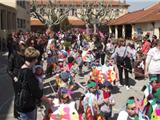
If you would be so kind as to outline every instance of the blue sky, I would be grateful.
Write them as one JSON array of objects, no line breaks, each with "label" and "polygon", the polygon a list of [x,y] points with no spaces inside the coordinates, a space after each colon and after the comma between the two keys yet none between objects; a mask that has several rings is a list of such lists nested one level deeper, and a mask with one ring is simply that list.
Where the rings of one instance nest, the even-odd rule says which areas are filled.
[{"label": "blue sky", "polygon": [[[145,8],[157,2],[160,2],[160,0],[126,0],[127,3],[131,5],[130,6],[128,10],[129,12],[141,9]],[[120,0],[123,1],[125,0]]]}]

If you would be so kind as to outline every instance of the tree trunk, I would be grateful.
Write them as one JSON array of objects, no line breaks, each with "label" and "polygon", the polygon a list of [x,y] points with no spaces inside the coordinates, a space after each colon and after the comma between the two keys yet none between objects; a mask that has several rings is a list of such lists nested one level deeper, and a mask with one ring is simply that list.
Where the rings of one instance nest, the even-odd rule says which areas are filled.
[{"label": "tree trunk", "polygon": [[85,24],[86,28],[86,33],[89,34],[89,24],[87,23]]},{"label": "tree trunk", "polygon": [[97,32],[97,28],[96,24],[93,25],[94,29],[94,34],[98,33]]}]

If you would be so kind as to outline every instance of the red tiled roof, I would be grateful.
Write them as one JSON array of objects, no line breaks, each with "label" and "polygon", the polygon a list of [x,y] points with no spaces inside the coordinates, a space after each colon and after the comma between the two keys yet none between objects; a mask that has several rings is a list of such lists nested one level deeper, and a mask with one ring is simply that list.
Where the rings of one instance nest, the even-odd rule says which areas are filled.
[{"label": "red tiled roof", "polygon": [[[56,0],[56,4],[59,5],[82,5],[82,4],[84,0]],[[113,1],[108,0],[104,0],[104,1],[106,4],[111,3],[111,5],[115,6],[119,6],[120,5],[128,7],[130,5],[128,4],[117,1],[111,0]],[[48,0],[37,0],[36,2],[40,5],[47,4],[48,2]],[[99,0],[85,0],[85,2],[89,2],[92,3],[97,4]],[[32,0],[30,0],[31,5],[32,4]]]},{"label": "red tiled roof", "polygon": [[78,18],[73,16],[69,16],[68,19],[70,25],[77,26],[81,26],[85,25],[85,22]]},{"label": "red tiled roof", "polygon": [[40,20],[31,18],[31,26],[44,26],[44,25]]},{"label": "red tiled roof", "polygon": [[114,20],[111,20],[109,23],[109,25],[118,25],[127,24],[131,24],[143,22],[147,22],[151,21],[160,20],[159,17],[158,11],[159,13],[160,11],[160,3],[158,3],[148,8],[141,10],[129,13],[126,14]]},{"label": "red tiled roof", "polygon": [[[85,25],[85,22],[78,18],[77,17],[69,16],[68,19],[70,25],[77,26],[81,26]],[[44,26],[44,24],[40,21],[38,19],[32,18],[31,19],[31,26]]]}]

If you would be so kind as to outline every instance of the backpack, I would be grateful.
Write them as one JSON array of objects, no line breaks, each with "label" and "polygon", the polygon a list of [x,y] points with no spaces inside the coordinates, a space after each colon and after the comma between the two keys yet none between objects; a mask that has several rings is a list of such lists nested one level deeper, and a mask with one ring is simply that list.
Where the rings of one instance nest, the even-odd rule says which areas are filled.
[{"label": "backpack", "polygon": [[18,88],[17,93],[15,96],[15,105],[18,111],[23,112],[29,112],[33,110],[34,110],[34,109],[36,105],[35,101],[36,101],[32,95],[32,94],[29,89],[29,83],[28,85],[29,81],[27,80],[26,79],[26,73],[27,73],[29,72],[26,72],[30,70],[28,69],[25,70],[27,71],[21,69],[19,74],[18,76],[18,80],[17,84]]}]

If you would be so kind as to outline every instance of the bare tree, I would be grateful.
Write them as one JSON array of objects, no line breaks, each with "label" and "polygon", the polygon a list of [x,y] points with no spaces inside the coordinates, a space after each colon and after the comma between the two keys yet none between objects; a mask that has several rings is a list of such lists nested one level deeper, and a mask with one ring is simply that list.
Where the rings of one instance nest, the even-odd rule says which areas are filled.
[{"label": "bare tree", "polygon": [[107,19],[108,20],[110,20],[112,17],[112,13],[113,11],[112,6],[112,2],[110,1],[106,2],[103,0],[102,0],[98,2],[94,1],[96,2],[90,1],[83,1],[81,9],[81,11],[77,13],[77,16],[81,19],[87,24],[85,24],[86,26],[86,32],[89,33],[89,26],[92,26],[94,29],[94,33],[96,33],[97,29],[97,25],[100,25],[103,21]]},{"label": "bare tree", "polygon": [[66,8],[65,10],[63,6],[61,7],[56,6],[59,4],[55,2],[57,1],[55,0],[49,0],[44,2],[46,3],[41,2],[37,0],[33,0],[31,6],[31,16],[38,19],[44,24],[48,27],[52,29],[53,29],[53,27],[58,25],[64,20],[68,17],[68,14],[71,9],[71,7],[66,7]]}]

